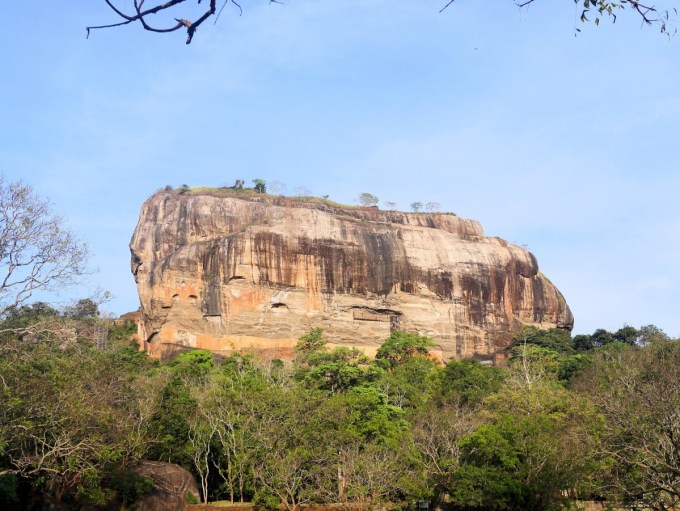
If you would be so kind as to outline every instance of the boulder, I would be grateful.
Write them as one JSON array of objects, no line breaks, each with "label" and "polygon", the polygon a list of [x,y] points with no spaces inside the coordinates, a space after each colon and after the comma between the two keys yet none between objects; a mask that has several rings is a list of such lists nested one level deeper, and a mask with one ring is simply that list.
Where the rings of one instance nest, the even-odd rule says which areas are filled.
[{"label": "boulder", "polygon": [[199,500],[199,490],[196,482],[191,473],[178,465],[170,463],[154,461],[145,461],[135,470],[139,475],[152,479],[154,483],[154,489],[143,497],[137,504],[136,511],[183,511],[187,502],[187,494],[191,493],[195,496],[194,502]]}]

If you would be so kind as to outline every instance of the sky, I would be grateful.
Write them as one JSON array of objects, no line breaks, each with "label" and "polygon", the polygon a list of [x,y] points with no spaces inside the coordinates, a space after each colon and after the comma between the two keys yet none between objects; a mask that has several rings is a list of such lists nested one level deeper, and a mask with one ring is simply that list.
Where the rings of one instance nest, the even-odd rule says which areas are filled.
[{"label": "sky", "polygon": [[680,35],[670,39],[625,11],[615,22],[582,25],[574,1],[537,0],[521,10],[510,0],[459,0],[440,13],[444,0],[286,0],[283,5],[253,0],[242,2],[243,12],[227,4],[216,24],[205,23],[188,46],[183,33],[150,34],[137,25],[95,31],[86,39],[85,26],[118,21],[103,0],[64,2],[25,0],[4,6],[6,22],[0,34],[0,156],[0,171],[8,181],[21,180],[34,188],[90,247],[93,272],[84,288],[64,291],[60,299],[81,298],[97,287],[113,294],[104,309],[116,316],[138,308],[139,302],[129,265],[129,244],[143,201],[165,185],[220,186],[257,178],[284,183],[290,196],[300,187],[351,205],[365,191],[408,211],[411,201],[438,202],[443,210],[480,221],[487,235],[500,237],[529,249],[538,258],[540,270],[562,291],[575,316],[574,333],[651,324],[680,337],[680,225],[678,156],[680,149]]}]

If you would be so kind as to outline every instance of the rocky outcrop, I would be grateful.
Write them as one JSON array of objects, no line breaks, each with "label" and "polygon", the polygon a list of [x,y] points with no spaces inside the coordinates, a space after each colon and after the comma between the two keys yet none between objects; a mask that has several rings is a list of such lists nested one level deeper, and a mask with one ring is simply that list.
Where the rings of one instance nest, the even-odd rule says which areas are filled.
[{"label": "rocky outcrop", "polygon": [[[150,492],[143,496],[134,509],[138,511],[183,511],[188,500],[196,502],[200,497],[198,486],[192,474],[180,466],[170,463],[154,461],[143,461],[135,471],[140,475],[153,480],[153,488]],[[188,493],[192,493],[194,498],[188,499]]]},{"label": "rocky outcrop", "polygon": [[218,351],[253,350],[284,358],[290,355],[296,339],[314,327],[322,327],[334,343],[359,347],[371,354],[394,329],[415,331],[433,338],[442,358],[461,357],[491,358],[505,352],[513,333],[525,324],[570,329],[574,320],[559,291],[539,271],[535,257],[524,249],[494,237],[485,237],[480,223],[451,214],[429,213],[408,213],[335,205],[323,200],[309,201],[222,190],[199,192],[158,192],[145,202],[131,242],[132,264],[142,307],[140,334],[148,350],[157,356],[175,348],[196,347]]}]

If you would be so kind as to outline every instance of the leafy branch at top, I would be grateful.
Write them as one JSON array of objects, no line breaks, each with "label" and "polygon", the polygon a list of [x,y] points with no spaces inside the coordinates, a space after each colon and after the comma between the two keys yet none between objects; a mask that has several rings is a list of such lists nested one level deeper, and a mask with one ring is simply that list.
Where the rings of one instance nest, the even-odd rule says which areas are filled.
[{"label": "leafy branch at top", "polygon": [[[642,23],[648,25],[657,25],[662,33],[673,35],[678,29],[669,30],[668,24],[671,20],[671,12],[677,17],[677,9],[671,9],[657,10],[656,6],[643,4],[637,0],[621,0],[617,1],[603,0],[574,0],[575,4],[582,5],[582,11],[580,17],[580,21],[584,23],[590,21],[587,16],[591,13],[596,13],[594,24],[599,25],[600,21],[603,16],[608,16],[612,18],[612,22],[616,22],[617,14],[629,7],[641,17]],[[517,4],[521,7],[535,1],[536,0],[526,0],[521,4]]]},{"label": "leafy branch at top", "polygon": [[[616,1],[606,0],[573,0],[577,6],[582,6],[582,11],[580,17],[580,21],[584,23],[591,21],[588,17],[592,12],[597,14],[594,20],[595,25],[599,25],[600,21],[603,16],[608,16],[612,18],[612,23],[616,22],[617,15],[627,8],[631,9],[638,14],[645,25],[655,25],[659,27],[661,33],[665,33],[669,35],[674,35],[677,31],[676,27],[671,30],[669,26],[672,20],[671,15],[677,16],[677,8],[663,9],[658,9],[653,5],[648,5],[643,3],[638,0],[620,0]],[[515,0],[515,4],[520,8],[526,7],[537,1],[535,0]],[[448,0],[439,12],[441,12],[448,8],[456,0]],[[580,32],[578,28],[575,31]]]}]

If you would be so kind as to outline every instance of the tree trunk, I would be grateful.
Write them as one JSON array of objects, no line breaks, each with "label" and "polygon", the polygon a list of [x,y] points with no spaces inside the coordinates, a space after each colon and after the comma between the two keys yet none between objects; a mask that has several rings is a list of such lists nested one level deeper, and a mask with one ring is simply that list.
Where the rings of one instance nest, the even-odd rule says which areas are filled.
[{"label": "tree trunk", "polygon": [[338,490],[338,501],[342,503],[346,501],[346,488],[347,482],[343,465],[339,462],[337,468]]},{"label": "tree trunk", "polygon": [[243,472],[243,468],[242,466],[239,470],[238,478],[239,480],[239,488],[240,502],[243,503],[244,501],[244,489]]}]

